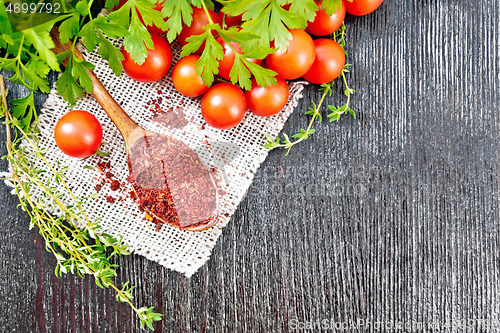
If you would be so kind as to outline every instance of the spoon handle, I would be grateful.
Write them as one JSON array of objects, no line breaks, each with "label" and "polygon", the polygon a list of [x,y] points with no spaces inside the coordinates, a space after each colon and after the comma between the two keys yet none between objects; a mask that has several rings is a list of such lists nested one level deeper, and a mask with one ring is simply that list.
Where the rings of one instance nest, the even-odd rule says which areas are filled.
[{"label": "spoon handle", "polygon": [[[93,88],[92,94],[119,130],[127,144],[131,133],[139,127],[128,115],[118,103],[112,97],[97,77],[94,72],[90,70],[86,70],[92,80]],[[73,49],[71,41],[63,45],[59,37],[58,27],[54,26],[50,33],[55,46],[52,50],[57,54]],[[74,55],[81,60],[85,60],[83,56],[78,49],[79,48],[74,47]],[[67,59],[63,62],[63,66],[67,66]]]}]

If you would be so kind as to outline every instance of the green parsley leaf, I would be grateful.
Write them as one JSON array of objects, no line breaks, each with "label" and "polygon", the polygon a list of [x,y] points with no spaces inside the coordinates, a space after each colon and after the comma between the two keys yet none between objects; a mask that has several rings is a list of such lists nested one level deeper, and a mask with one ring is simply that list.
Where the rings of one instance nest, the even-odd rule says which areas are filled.
[{"label": "green parsley leaf", "polygon": [[301,29],[306,29],[308,21],[313,21],[316,15],[316,11],[319,9],[314,0],[294,0],[291,5],[289,11],[295,14],[300,20]]},{"label": "green parsley leaf", "polygon": [[102,16],[98,16],[98,17],[91,21],[93,23],[93,27],[97,29],[99,29],[107,36],[111,38],[115,38],[124,37],[128,36],[128,30],[123,27],[117,23],[113,22],[109,22],[106,18]]},{"label": "green parsley leaf", "polygon": [[89,75],[85,70],[93,70],[95,66],[89,62],[74,57],[73,62],[72,75],[88,93],[92,93],[93,87],[92,81]]},{"label": "green parsley leaf", "polygon": [[60,35],[59,35],[62,43],[64,44],[68,42],[72,37],[78,34],[80,27],[79,23],[80,19],[80,15],[77,13],[73,13],[70,17],[62,22],[62,23],[59,27]]},{"label": "green parsley leaf", "polygon": [[124,38],[123,45],[125,50],[130,53],[131,58],[138,64],[141,65],[143,64],[146,58],[148,53],[148,49],[152,49],[154,46],[151,36],[146,27],[141,23],[135,10],[133,10],[132,13],[129,31],[129,37]]},{"label": "green parsley leaf", "polygon": [[41,58],[48,64],[50,68],[54,70],[59,71],[59,65],[56,57],[54,52],[50,50],[56,46],[50,37],[49,32],[51,26],[46,23],[30,29],[25,30],[24,32],[26,35],[26,41],[29,45],[33,45],[37,50]]},{"label": "green parsley leaf", "polygon": [[112,69],[115,75],[120,76],[122,72],[123,66],[121,62],[124,58],[123,54],[116,48],[114,46],[108,39],[99,32],[99,37],[100,43],[98,51],[98,54],[105,59],[108,60],[109,67]]},{"label": "green parsley leaf", "polygon": [[[72,105],[76,103],[76,99],[83,97],[83,90],[74,78],[72,74],[72,66],[71,61],[68,61],[68,65],[67,65],[66,69],[56,82],[56,86],[58,94],[60,95],[68,102]],[[70,54],[70,59],[72,56]]]},{"label": "green parsley leaf", "polygon": [[24,78],[29,82],[30,88],[33,91],[40,89],[43,93],[50,93],[49,82],[43,78],[47,77],[48,71],[48,66],[44,62],[36,60],[30,60],[25,68],[23,65],[24,69],[22,73]]},{"label": "green parsley leaf", "polygon": [[273,39],[277,48],[282,50],[286,50],[288,46],[288,42],[292,37],[288,29],[300,28],[300,23],[295,14],[286,10],[281,7],[287,1],[261,0],[254,1],[244,0],[238,0],[234,1],[221,1],[224,5],[223,11],[234,16],[243,14],[243,20],[246,21],[242,25],[243,32],[250,33],[260,37],[240,44],[244,52],[251,50],[259,45],[268,47]]},{"label": "green parsley leaf", "polygon": [[89,52],[92,52],[95,48],[99,40],[94,29],[93,23],[94,25],[95,19],[94,21],[90,21],[83,26],[78,35],[79,37],[83,37],[82,42],[83,44]]},{"label": "green parsley leaf", "polygon": [[[202,79],[207,86],[211,86],[214,80],[214,74],[218,74],[219,61],[223,59],[224,53],[223,49],[221,44],[216,41],[215,37],[211,33],[209,29],[203,34],[199,36],[204,36],[206,33],[205,40],[205,49],[197,63],[197,71],[198,75],[201,75]],[[196,40],[196,44],[198,44],[197,36],[192,36],[187,39],[187,41]]]},{"label": "green parsley leaf", "polygon": [[193,10],[188,0],[178,0],[176,1],[165,1],[162,10],[162,17],[168,17],[168,20],[166,22],[167,28],[168,26],[167,38],[170,43],[174,41],[183,28],[183,22],[186,26],[190,26],[192,22],[192,16]]},{"label": "green parsley leaf", "polygon": [[119,0],[106,0],[105,3],[105,7],[109,10],[113,9],[115,6],[119,5]]},{"label": "green parsley leaf", "polygon": [[338,9],[340,9],[342,5],[342,0],[323,0],[321,6],[325,11],[328,16],[332,16],[337,10]]},{"label": "green parsley leaf", "polygon": [[249,61],[245,58],[240,59],[243,61],[245,65],[250,71],[254,76],[258,85],[262,87],[266,87],[269,85],[276,85],[277,81],[275,77],[277,74],[275,71],[268,69],[256,64]]},{"label": "green parsley leaf", "polygon": [[21,126],[25,131],[29,130],[30,125],[33,118],[36,118],[36,112],[34,100],[34,95],[32,91],[29,95],[23,98],[15,99],[10,100],[13,106],[11,111],[13,117],[21,121]]}]

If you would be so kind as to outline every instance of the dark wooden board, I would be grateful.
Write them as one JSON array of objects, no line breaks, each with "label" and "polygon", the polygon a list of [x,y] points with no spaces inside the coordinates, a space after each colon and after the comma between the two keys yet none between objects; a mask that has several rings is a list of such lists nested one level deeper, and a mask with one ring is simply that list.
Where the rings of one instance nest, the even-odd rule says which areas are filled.
[{"label": "dark wooden board", "polygon": [[[322,321],[421,322],[425,327],[435,322],[442,327],[453,320],[467,320],[473,331],[486,331],[478,320],[500,318],[499,183],[499,103],[500,3],[496,0],[400,0],[386,0],[376,12],[365,17],[347,17],[349,62],[354,66],[347,78],[356,92],[352,104],[358,115],[357,121],[345,116],[339,123],[316,125],[317,133],[285,158],[283,151],[273,151],[262,166],[249,192],[220,238],[209,262],[189,279],[136,255],[119,259],[118,283],[128,280],[137,285],[135,302],[140,305],[152,304],[164,314],[164,320],[156,325],[156,332],[284,332],[292,330],[298,322]],[[16,209],[17,199],[2,185],[0,204],[0,327],[3,332],[139,332],[139,323],[128,307],[116,304],[113,292],[97,288],[92,280],[70,276],[54,278],[55,260],[46,252],[39,236],[28,228],[28,219],[24,213]],[[308,87],[303,100],[284,128],[284,132],[292,134],[307,125],[308,117],[303,115],[312,100],[320,98],[316,87]],[[344,103],[340,83],[328,103],[336,105]],[[25,92],[9,84],[12,97],[24,96]],[[37,96],[37,105],[42,106],[45,96]],[[380,331],[372,325],[368,331]]]}]

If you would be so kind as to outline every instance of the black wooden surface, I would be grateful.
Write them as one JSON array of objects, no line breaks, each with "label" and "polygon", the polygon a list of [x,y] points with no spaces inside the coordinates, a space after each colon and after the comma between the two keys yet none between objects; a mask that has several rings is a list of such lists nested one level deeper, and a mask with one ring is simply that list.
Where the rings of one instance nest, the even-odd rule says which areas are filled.
[{"label": "black wooden surface", "polygon": [[[466,320],[472,331],[487,331],[480,320],[494,320],[500,318],[499,183],[499,65],[500,39],[499,20],[500,2],[496,0],[386,0],[375,13],[361,18],[347,17],[348,50],[353,68],[348,78],[356,93],[352,105],[358,115],[357,121],[345,116],[339,123],[318,125],[316,134],[285,157],[283,151],[273,151],[262,166],[247,196],[220,238],[209,262],[190,279],[138,256],[120,258],[117,282],[129,280],[136,285],[136,304],[151,304],[164,314],[164,320],[156,325],[156,332],[286,332],[312,321],[342,322],[368,320],[373,323],[367,331],[391,331],[386,328],[377,329],[374,322],[421,322],[429,332],[432,324],[448,332],[444,325]],[[28,217],[16,208],[17,200],[6,187],[2,187],[0,228],[0,327],[3,332],[139,332],[139,323],[128,307],[115,302],[113,292],[97,288],[92,280],[69,276],[54,278],[55,260],[46,252],[39,236],[28,228]],[[284,128],[284,132],[291,133],[305,127],[308,119],[303,113],[311,101],[320,97],[316,87],[308,87],[303,100]],[[342,89],[337,85],[335,95],[327,102],[337,105],[343,104]],[[10,84],[12,98],[25,95]],[[43,104],[44,96],[38,96],[38,106]]]}]

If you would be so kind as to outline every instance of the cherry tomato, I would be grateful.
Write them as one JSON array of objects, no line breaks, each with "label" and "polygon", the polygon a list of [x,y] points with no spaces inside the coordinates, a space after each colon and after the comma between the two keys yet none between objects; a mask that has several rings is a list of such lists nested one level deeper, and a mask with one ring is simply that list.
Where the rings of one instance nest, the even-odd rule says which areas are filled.
[{"label": "cherry tomato", "polygon": [[366,15],[374,11],[380,6],[383,1],[384,0],[352,0],[352,2],[348,1],[345,1],[346,10],[349,14],[357,16],[361,16]]},{"label": "cherry tomato", "polygon": [[249,110],[259,116],[271,116],[280,112],[287,103],[289,95],[289,90],[287,82],[285,80],[278,77],[277,80],[277,85],[269,86],[265,88],[262,87],[257,84],[255,78],[252,78],[252,89],[244,92],[246,96]]},{"label": "cherry tomato", "polygon": [[99,148],[102,142],[103,134],[102,128],[99,122],[94,115],[86,111],[75,110],[67,113],[58,121],[55,128],[54,135],[56,143],[63,153],[72,157],[79,158],[85,158],[94,154]]},{"label": "cherry tomato", "polygon": [[336,78],[341,74],[345,64],[345,54],[341,46],[333,40],[323,38],[315,40],[314,43],[316,47],[316,59],[308,72],[303,77],[309,82],[317,84],[321,84],[333,81]]},{"label": "cherry tomato", "polygon": [[215,85],[206,92],[201,101],[201,109],[202,115],[208,125],[218,129],[229,129],[238,125],[244,117],[247,109],[247,102],[244,94],[240,88],[228,83],[220,83]]},{"label": "cherry tomato", "polygon": [[[193,15],[193,20],[190,26],[184,26],[181,32],[178,37],[178,40],[182,47],[188,43],[186,40],[189,36],[202,34],[206,31],[202,28],[210,23],[203,9],[194,7],[192,17]],[[221,23],[220,17],[214,11],[208,10],[213,22],[220,25]],[[198,50],[193,53],[202,55],[206,43],[203,43]],[[215,37],[216,32],[212,29],[212,33]]]},{"label": "cherry tomato", "polygon": [[148,55],[144,63],[141,65],[136,64],[132,59],[127,51],[123,47],[121,51],[125,59],[122,62],[125,72],[132,78],[140,82],[153,82],[162,78],[168,71],[170,67],[172,59],[172,54],[170,46],[165,38],[156,34],[150,34],[154,43],[154,48],[149,50],[148,51]]},{"label": "cherry tomato", "polygon": [[316,14],[314,21],[308,23],[306,30],[309,33],[316,36],[325,36],[334,33],[341,25],[344,20],[346,14],[346,10],[345,6],[344,1],[341,1],[341,8],[337,8],[336,12],[332,16],[328,16],[325,11],[322,7],[322,1],[315,1],[317,5],[318,5],[319,9]]},{"label": "cherry tomato", "polygon": [[219,13],[220,21],[221,19],[221,25],[223,21],[224,23],[224,15],[225,17],[225,27],[228,28],[235,26],[239,27],[242,23],[242,15],[235,16],[231,16],[226,14],[221,10]]},{"label": "cherry tomato", "polygon": [[[235,60],[235,55],[233,51],[229,45],[220,36],[216,39],[222,46],[224,51],[224,55],[223,59],[219,63],[219,73],[218,75],[227,80],[230,80],[230,72],[234,64]],[[228,43],[239,53],[243,52],[242,51],[238,44],[234,42]],[[251,62],[260,65],[262,60],[258,59],[246,58]]]},{"label": "cherry tomato", "polygon": [[289,80],[298,78],[304,75],[309,69],[313,63],[315,58],[315,46],[313,40],[305,31],[298,29],[290,30],[293,39],[289,41],[289,46],[286,52],[278,50],[266,57],[266,66],[270,69],[276,71],[281,78]]},{"label": "cherry tomato", "polygon": [[195,97],[203,95],[209,88],[205,84],[200,76],[196,72],[196,64],[200,57],[201,56],[195,55],[190,55],[180,59],[176,64],[173,69],[172,74],[172,78],[175,88],[183,95],[189,97]]}]

